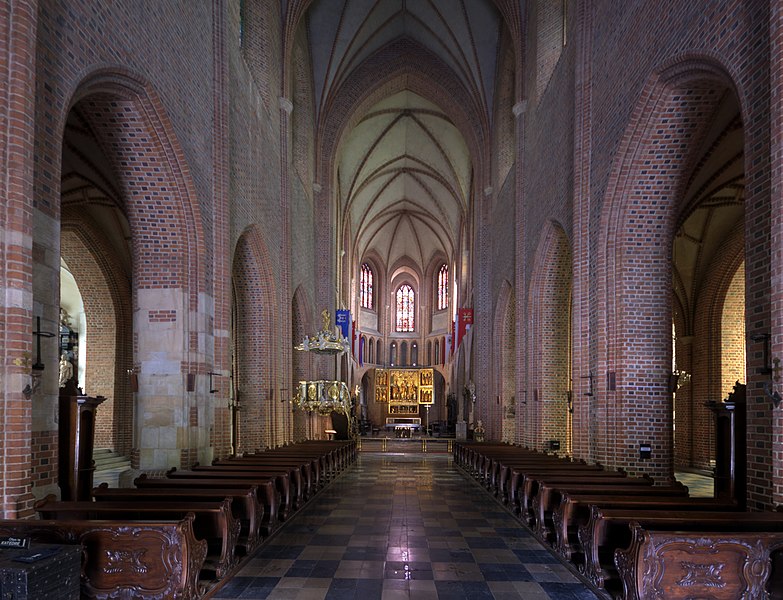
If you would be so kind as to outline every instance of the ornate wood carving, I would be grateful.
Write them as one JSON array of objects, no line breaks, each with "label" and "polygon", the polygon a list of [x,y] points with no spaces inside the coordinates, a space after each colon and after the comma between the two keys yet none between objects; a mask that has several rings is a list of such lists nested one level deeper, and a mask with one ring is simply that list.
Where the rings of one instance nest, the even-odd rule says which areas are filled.
[{"label": "ornate wood carving", "polygon": [[117,600],[131,598],[143,598],[151,600],[195,600],[201,596],[198,579],[207,554],[207,542],[195,538],[193,530],[193,513],[178,522],[152,522],[60,521],[11,520],[0,521],[0,534],[29,536],[38,541],[47,542],[81,544],[83,549],[82,572],[82,597],[98,600]]},{"label": "ornate wood carving", "polygon": [[783,545],[783,533],[694,533],[647,531],[637,523],[631,523],[632,541],[628,549],[615,550],[615,564],[622,580],[625,600],[685,600],[693,598],[722,598],[763,599],[770,598],[765,588],[771,572],[770,552]]}]

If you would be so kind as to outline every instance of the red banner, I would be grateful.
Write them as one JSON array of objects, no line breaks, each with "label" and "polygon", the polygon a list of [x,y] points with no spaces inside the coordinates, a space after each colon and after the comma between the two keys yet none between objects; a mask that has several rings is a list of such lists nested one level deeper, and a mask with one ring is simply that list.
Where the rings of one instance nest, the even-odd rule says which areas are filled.
[{"label": "red banner", "polygon": [[455,346],[458,347],[466,333],[473,324],[473,309],[469,308],[462,308],[458,310],[457,340]]}]

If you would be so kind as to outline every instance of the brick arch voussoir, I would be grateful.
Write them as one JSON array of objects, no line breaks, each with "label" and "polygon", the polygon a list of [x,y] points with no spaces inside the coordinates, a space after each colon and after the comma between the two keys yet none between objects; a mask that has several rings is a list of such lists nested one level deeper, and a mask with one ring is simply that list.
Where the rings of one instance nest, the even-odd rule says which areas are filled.
[{"label": "brick arch voussoir", "polygon": [[[126,189],[143,197],[152,183],[166,208],[153,216],[170,227],[166,243],[175,245],[176,251],[167,251],[160,242],[165,242],[159,235],[147,236],[157,255],[168,256],[169,260],[154,261],[161,266],[158,276],[171,282],[165,273],[174,269],[177,275],[176,283],[188,289],[190,310],[197,309],[199,293],[206,291],[205,266],[202,261],[207,256],[200,205],[187,161],[163,102],[150,82],[135,72],[119,65],[94,69],[84,74],[71,91],[71,101],[61,119],[62,131],[69,110],[78,103],[85,103],[95,99],[112,99],[125,104],[123,112],[114,115],[115,123],[98,123],[99,143],[112,160],[115,173]],[[149,142],[145,152],[137,151],[128,153],[126,144],[126,161],[135,163],[132,176],[128,165],[118,164],[118,143],[109,141],[105,134],[122,135],[121,123],[127,125],[130,119],[136,120],[140,130]],[[144,202],[127,203],[127,216],[133,233],[138,235],[144,228],[139,222]],[[134,247],[138,245],[134,234]],[[150,283],[139,282],[142,286]]]}]

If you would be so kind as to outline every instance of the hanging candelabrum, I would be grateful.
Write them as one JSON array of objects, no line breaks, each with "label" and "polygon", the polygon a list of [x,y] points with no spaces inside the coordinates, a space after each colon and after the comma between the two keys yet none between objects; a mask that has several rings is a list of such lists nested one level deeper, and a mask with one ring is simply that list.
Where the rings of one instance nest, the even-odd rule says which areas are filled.
[{"label": "hanging candelabrum", "polygon": [[313,336],[305,336],[301,342],[293,348],[300,351],[307,351],[325,355],[334,355],[341,354],[350,350],[350,342],[347,337],[340,336],[334,330],[330,331],[330,314],[326,309],[322,313],[322,329]]}]

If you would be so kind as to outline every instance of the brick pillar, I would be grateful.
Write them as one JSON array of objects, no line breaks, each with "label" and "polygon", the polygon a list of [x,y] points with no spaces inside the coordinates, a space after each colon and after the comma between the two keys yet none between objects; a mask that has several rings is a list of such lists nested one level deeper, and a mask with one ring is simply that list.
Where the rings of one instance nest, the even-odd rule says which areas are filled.
[{"label": "brick pillar", "polygon": [[[231,415],[228,407],[231,369],[230,347],[231,291],[229,283],[231,279],[230,217],[229,210],[230,201],[228,136],[229,132],[228,101],[228,54],[226,46],[226,5],[216,1],[213,6],[213,78],[215,83],[213,93],[213,155],[212,192],[214,209],[212,226],[214,315],[212,336],[214,343],[211,369],[204,369],[224,375],[218,387],[218,393],[211,395],[211,415],[204,418],[204,423],[212,423],[210,445],[217,457],[225,457],[231,453]],[[206,460],[208,456],[199,456],[199,461]],[[210,403],[202,402],[205,411]]]},{"label": "brick pillar", "polygon": [[[770,76],[771,98],[770,105],[771,157],[770,233],[771,257],[770,271],[771,353],[773,358],[783,358],[783,98],[783,3],[774,0],[770,5]],[[772,495],[770,504],[774,506],[783,503],[783,405],[772,411]],[[774,386],[774,391],[783,395],[783,385],[779,379]]]},{"label": "brick pillar", "polygon": [[277,434],[276,446],[292,441],[293,435],[293,418],[289,401],[293,393],[291,381],[292,365],[292,349],[293,345],[292,332],[291,247],[290,206],[291,202],[290,169],[292,162],[291,150],[292,122],[291,114],[293,109],[292,103],[287,98],[280,98],[280,137],[281,163],[280,184],[281,192],[280,205],[282,228],[280,242],[280,279],[278,289],[278,311],[277,321],[280,327],[279,338],[282,342],[278,364],[274,374],[274,384],[279,392],[272,397],[277,415],[275,423]]},{"label": "brick pillar", "polygon": [[3,165],[4,176],[0,182],[0,210],[3,226],[0,230],[0,280],[2,284],[0,306],[0,320],[3,324],[2,335],[3,358],[0,369],[0,420],[3,424],[2,445],[0,452],[2,515],[5,519],[32,515],[32,503],[30,473],[32,411],[30,403],[32,334],[32,220],[35,93],[35,59],[37,0],[10,0],[0,4],[0,94],[0,119],[5,125],[0,131],[0,161]]},{"label": "brick pillar", "polygon": [[523,100],[514,105],[513,112],[516,119],[516,131],[515,135],[516,145],[515,175],[516,217],[515,264],[516,352],[516,428],[515,443],[528,446],[531,442],[528,435],[527,420],[528,407],[532,406],[532,391],[528,399],[527,380],[527,329],[524,315],[527,311],[527,272],[525,258],[526,254],[525,225],[524,178],[525,124],[527,102]]},{"label": "brick pillar", "polygon": [[584,395],[584,377],[591,373],[590,346],[591,342],[590,295],[590,251],[591,229],[590,224],[591,202],[590,182],[591,168],[591,110],[592,23],[592,2],[585,0],[578,3],[576,47],[574,137],[574,180],[573,217],[573,264],[572,329],[571,335],[572,349],[572,369],[571,395],[573,404],[572,427],[572,452],[574,456],[586,459],[594,459],[594,450],[591,443],[594,432],[592,397]]}]

